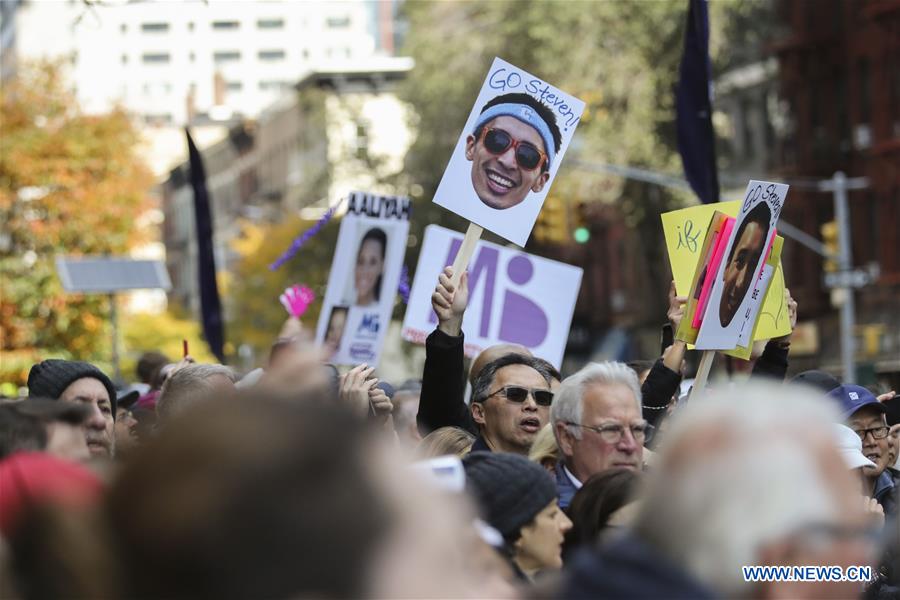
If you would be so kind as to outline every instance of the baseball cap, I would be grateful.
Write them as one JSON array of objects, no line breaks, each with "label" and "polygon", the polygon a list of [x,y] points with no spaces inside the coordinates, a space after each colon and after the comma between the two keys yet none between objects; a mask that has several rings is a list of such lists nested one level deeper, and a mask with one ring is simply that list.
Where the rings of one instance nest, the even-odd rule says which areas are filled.
[{"label": "baseball cap", "polygon": [[805,385],[826,393],[840,386],[840,381],[828,373],[818,370],[807,370],[798,374],[790,380],[791,383]]},{"label": "baseball cap", "polygon": [[853,430],[846,426],[841,424],[834,424],[834,431],[838,449],[849,469],[855,469],[863,467],[870,467],[875,468],[877,465],[863,455],[862,450],[862,441],[859,436]]},{"label": "baseball cap", "polygon": [[843,384],[834,389],[826,395],[837,400],[841,403],[844,418],[848,418],[861,409],[865,407],[872,406],[882,413],[886,412],[886,408],[869,390],[857,385],[847,384]]}]

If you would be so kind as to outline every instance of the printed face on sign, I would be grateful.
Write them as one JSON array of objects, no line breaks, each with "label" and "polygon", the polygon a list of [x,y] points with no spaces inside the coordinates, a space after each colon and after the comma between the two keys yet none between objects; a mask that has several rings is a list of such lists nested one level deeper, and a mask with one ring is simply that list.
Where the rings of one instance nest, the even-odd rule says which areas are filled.
[{"label": "printed face on sign", "polygon": [[411,206],[407,198],[353,192],[347,200],[347,213],[343,216],[316,333],[317,343],[326,350],[330,361],[336,364],[355,364],[362,362],[377,364],[392,311],[405,252]]},{"label": "printed face on sign", "polygon": [[584,103],[499,58],[494,60],[464,127],[434,198],[436,203],[485,228],[521,246],[525,244],[584,109]]},{"label": "printed face on sign", "polygon": [[709,297],[697,335],[696,348],[703,350],[735,350],[741,340],[749,342],[760,314],[769,277],[763,275],[764,267],[776,233],[776,224],[788,191],[788,185],[752,180],[748,185],[744,200],[737,215],[720,263],[716,268]]},{"label": "printed face on sign", "polygon": [[731,323],[751,286],[768,240],[769,226],[771,219],[771,211],[766,203],[759,203],[753,208],[740,225],[735,237],[730,253],[727,259],[723,276],[724,284],[719,310],[720,325],[725,328]]},{"label": "printed face on sign", "polygon": [[354,271],[355,305],[362,306],[370,306],[376,304],[380,297],[388,239],[384,229],[377,227],[372,227],[365,232],[360,242]]},{"label": "printed face on sign", "polygon": [[[484,107],[476,128],[468,137],[466,143],[466,159],[472,162],[471,177],[473,187],[479,199],[486,205],[495,209],[504,210],[520,204],[529,192],[540,192],[549,178],[549,157],[548,148],[553,148],[553,153],[557,152],[560,136],[554,115],[550,110],[526,94],[510,94],[495,98]],[[546,140],[539,130],[552,133]],[[489,117],[496,112],[499,116]]]}]

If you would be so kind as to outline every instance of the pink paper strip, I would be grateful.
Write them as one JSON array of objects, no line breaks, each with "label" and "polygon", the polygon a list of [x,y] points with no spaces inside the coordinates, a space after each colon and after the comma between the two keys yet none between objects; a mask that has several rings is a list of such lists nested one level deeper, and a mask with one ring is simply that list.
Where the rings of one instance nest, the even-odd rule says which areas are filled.
[{"label": "pink paper strip", "polygon": [[702,323],[703,318],[708,302],[710,293],[716,278],[717,271],[735,223],[735,219],[729,217],[725,223],[716,242],[715,248],[708,268],[706,277],[703,286],[697,309],[694,314],[692,322],[692,328],[699,328]]}]

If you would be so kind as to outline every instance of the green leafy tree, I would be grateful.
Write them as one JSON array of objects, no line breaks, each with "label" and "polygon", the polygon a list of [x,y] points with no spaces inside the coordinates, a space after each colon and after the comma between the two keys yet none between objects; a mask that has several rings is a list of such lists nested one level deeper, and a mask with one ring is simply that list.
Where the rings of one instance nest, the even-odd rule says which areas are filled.
[{"label": "green leafy tree", "polygon": [[66,295],[56,274],[54,259],[58,255],[112,255],[125,253],[143,240],[143,231],[134,221],[149,206],[147,192],[152,183],[151,175],[137,156],[138,133],[122,110],[103,115],[85,115],[78,109],[73,92],[66,87],[59,64],[41,63],[21,66],[16,78],[0,87],[0,219],[0,346],[3,356],[0,381],[23,382],[33,361],[52,356],[99,361],[109,360],[108,300],[103,296]]},{"label": "green leafy tree", "polygon": [[303,327],[314,333],[326,287],[339,228],[339,219],[334,219],[304,245],[295,257],[273,272],[268,267],[288,248],[295,237],[311,227],[316,222],[293,217],[277,224],[265,225],[245,224],[242,238],[235,243],[235,249],[242,256],[229,280],[229,297],[227,307],[228,322],[226,328],[229,344],[238,350],[243,343],[251,347],[257,365],[263,360],[288,316],[278,299],[285,288],[295,284],[306,285],[314,290],[316,299],[301,319]]},{"label": "green leafy tree", "polygon": [[[490,2],[408,2],[403,5],[409,33],[403,51],[415,59],[416,67],[402,86],[400,95],[414,107],[417,137],[406,161],[406,188],[418,193],[411,231],[418,236],[428,223],[439,223],[462,230],[463,221],[430,202],[492,59],[497,55],[585,101],[587,107],[550,193],[554,198],[571,203],[614,203],[630,225],[637,230],[644,256],[646,294],[645,320],[655,322],[665,309],[667,266],[658,215],[689,202],[691,195],[619,178],[589,168],[586,163],[622,164],[678,174],[682,166],[676,149],[674,92],[682,50],[687,2],[543,2],[527,0],[494,0]],[[731,15],[760,12],[759,2],[741,3],[713,3],[712,27],[713,49],[732,48],[721,34]]]}]

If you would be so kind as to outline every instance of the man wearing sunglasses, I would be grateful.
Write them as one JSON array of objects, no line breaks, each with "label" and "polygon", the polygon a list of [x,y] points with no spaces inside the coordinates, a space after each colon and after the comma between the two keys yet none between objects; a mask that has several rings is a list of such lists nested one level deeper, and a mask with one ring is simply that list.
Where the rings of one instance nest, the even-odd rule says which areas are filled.
[{"label": "man wearing sunglasses", "polygon": [[828,395],[841,403],[846,424],[857,433],[862,441],[864,456],[876,465],[863,467],[863,472],[868,488],[867,494],[880,503],[887,518],[897,515],[898,494],[900,483],[887,468],[891,455],[891,440],[889,436],[890,431],[885,418],[886,407],[869,391],[861,386],[845,384],[830,391]]},{"label": "man wearing sunglasses", "polygon": [[472,163],[471,180],[476,193],[485,205],[500,210],[511,208],[521,203],[530,191],[537,193],[541,191],[549,178],[549,168],[561,144],[561,136],[553,111],[528,94],[517,93],[498,96],[486,103],[476,123],[474,131],[467,137],[465,155]]},{"label": "man wearing sunglasses", "polygon": [[639,472],[643,466],[643,445],[651,435],[652,427],[642,416],[641,389],[636,373],[625,364],[616,362],[590,363],[561,383],[551,410],[551,423],[562,456],[555,469],[560,508],[567,509],[574,494],[591,476],[610,468],[623,468]]},{"label": "man wearing sunglasses", "polygon": [[538,432],[548,421],[553,394],[550,390],[550,378],[543,370],[543,364],[532,357],[515,354],[507,354],[487,364],[475,378],[472,395],[471,414],[479,432],[471,451],[491,451],[527,454]]}]

